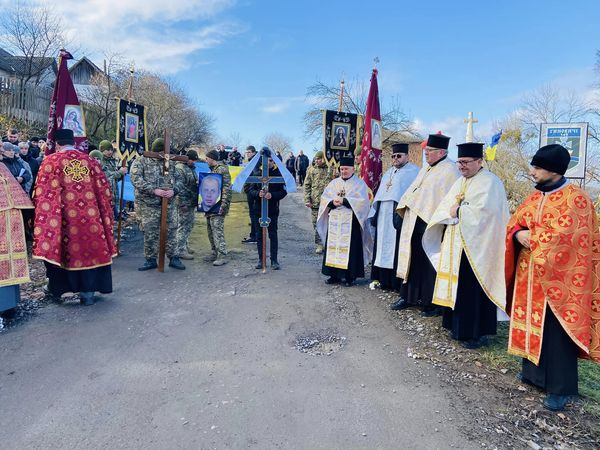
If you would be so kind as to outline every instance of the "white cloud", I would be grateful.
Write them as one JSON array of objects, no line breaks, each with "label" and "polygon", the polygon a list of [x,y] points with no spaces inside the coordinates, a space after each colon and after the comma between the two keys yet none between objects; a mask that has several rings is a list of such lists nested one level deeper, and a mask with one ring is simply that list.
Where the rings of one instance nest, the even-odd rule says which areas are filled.
[{"label": "white cloud", "polygon": [[258,109],[264,113],[275,114],[283,113],[299,103],[303,103],[306,97],[296,96],[282,96],[280,97],[250,97],[245,99],[246,102],[253,103],[258,103]]},{"label": "white cloud", "polygon": [[178,0],[174,1],[154,0],[92,0],[86,1],[64,0],[51,4],[43,0],[37,0],[37,5],[48,4],[56,14],[62,17],[66,32],[76,47],[80,45],[87,56],[98,59],[107,51],[122,54],[126,59],[134,61],[136,67],[159,71],[164,74],[176,72],[191,66],[190,56],[199,51],[217,46],[230,36],[244,31],[244,27],[230,21],[216,21],[219,14],[235,5],[235,0]]}]

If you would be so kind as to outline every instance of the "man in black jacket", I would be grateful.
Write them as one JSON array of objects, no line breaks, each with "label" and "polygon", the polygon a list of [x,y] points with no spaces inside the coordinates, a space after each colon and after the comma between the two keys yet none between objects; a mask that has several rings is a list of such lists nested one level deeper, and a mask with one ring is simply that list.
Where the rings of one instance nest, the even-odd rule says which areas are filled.
[{"label": "man in black jacket", "polygon": [[[268,228],[268,232],[270,243],[270,250],[271,268],[274,270],[280,270],[280,265],[277,259],[278,253],[278,238],[277,234],[279,210],[279,201],[283,199],[287,194],[283,183],[277,183],[269,184],[269,191],[262,190],[261,184],[255,183],[249,185],[248,196],[256,201],[253,206],[255,216],[260,217],[262,198],[268,199],[268,214],[270,221]],[[257,229],[257,245],[259,260],[256,266],[257,270],[262,268],[262,256],[263,240],[262,229]],[[275,166],[272,158],[268,158],[269,177],[280,177],[281,173]],[[253,175],[260,176],[261,167],[259,166],[254,170]]]},{"label": "man in black jacket", "polygon": [[[257,243],[257,236],[260,231],[259,229],[258,218],[260,215],[260,207],[258,215],[255,214],[255,209],[254,204],[257,202],[250,195],[249,190],[250,186],[245,184],[244,189],[245,194],[246,192],[249,214],[251,227],[249,236],[242,239],[242,243]],[[246,149],[245,153],[246,155],[246,161],[249,162],[257,153],[256,149],[253,145],[249,145]]]},{"label": "man in black jacket", "polygon": [[304,178],[305,180],[307,170],[310,164],[308,157],[304,155],[302,150],[300,150],[295,162],[296,170],[298,177],[298,183],[301,187],[304,183]]},{"label": "man in black jacket", "polygon": [[285,163],[287,169],[291,174],[294,178],[295,181],[296,179],[296,170],[295,166],[296,158],[293,153],[294,152],[290,152],[290,154],[288,158]]}]

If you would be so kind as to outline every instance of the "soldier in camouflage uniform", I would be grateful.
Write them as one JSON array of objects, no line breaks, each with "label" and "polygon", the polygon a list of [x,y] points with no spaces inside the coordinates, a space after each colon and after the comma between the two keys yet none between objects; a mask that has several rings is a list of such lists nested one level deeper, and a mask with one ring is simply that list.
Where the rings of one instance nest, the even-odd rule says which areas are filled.
[{"label": "soldier in camouflage uniform", "polygon": [[178,217],[177,242],[177,254],[181,259],[190,260],[194,258],[188,250],[188,239],[193,228],[196,208],[198,204],[198,177],[195,168],[195,163],[199,160],[198,153],[194,150],[190,150],[186,153],[190,161],[186,162],[178,162],[176,165],[177,176],[182,180],[182,190],[178,195]]},{"label": "soldier in camouflage uniform", "polygon": [[119,182],[127,172],[127,167],[118,167],[118,162],[113,156],[114,149],[110,141],[104,140],[100,142],[99,147],[102,156],[99,161],[102,169],[109,182],[113,200],[113,209],[115,214],[115,218],[117,218],[120,205],[119,206],[120,201],[118,187]]},{"label": "soldier in camouflage uniform", "polygon": [[[177,209],[174,197],[182,190],[182,183],[173,167],[170,167],[168,178],[163,175],[163,160],[152,158],[142,155],[135,160],[131,167],[131,180],[135,190],[135,202],[136,214],[140,217],[144,235],[144,252],[146,259],[145,263],[138,270],[142,271],[157,268],[157,258],[159,247],[161,212],[162,198],[169,198],[168,206],[166,254],[170,258],[169,267],[181,270],[185,269],[177,254]],[[156,139],[153,143],[151,148],[153,152],[164,152],[164,139]]]},{"label": "soldier in camouflage uniform", "polygon": [[206,160],[212,173],[222,174],[221,205],[218,213],[206,213],[208,235],[212,250],[213,266],[219,266],[226,264],[225,255],[227,254],[224,230],[224,219],[228,212],[231,200],[231,179],[228,168],[220,159],[219,153],[215,150],[211,150],[206,155]]},{"label": "soldier in camouflage uniform", "polygon": [[318,151],[315,155],[314,160],[314,164],[309,167],[304,182],[304,199],[306,207],[311,209],[313,227],[315,231],[315,240],[316,248],[315,252],[320,255],[323,251],[323,244],[316,230],[316,226],[321,196],[325,188],[334,178],[332,170],[326,164],[324,160],[324,155],[322,151]]}]

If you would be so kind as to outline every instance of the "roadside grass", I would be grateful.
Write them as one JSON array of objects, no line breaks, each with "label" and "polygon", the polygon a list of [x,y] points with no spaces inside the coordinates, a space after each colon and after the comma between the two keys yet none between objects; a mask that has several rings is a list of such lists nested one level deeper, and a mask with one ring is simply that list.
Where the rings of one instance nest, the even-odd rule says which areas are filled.
[{"label": "roadside grass", "polygon": [[[507,350],[508,334],[508,330],[509,326],[508,322],[499,322],[496,336],[490,339],[490,343],[486,348],[481,351],[481,362],[495,369],[507,369],[509,373],[516,373],[520,372],[521,364],[521,358],[508,354]],[[596,416],[600,417],[600,365],[587,360],[579,360],[579,393],[583,401],[583,405],[586,411]]]}]

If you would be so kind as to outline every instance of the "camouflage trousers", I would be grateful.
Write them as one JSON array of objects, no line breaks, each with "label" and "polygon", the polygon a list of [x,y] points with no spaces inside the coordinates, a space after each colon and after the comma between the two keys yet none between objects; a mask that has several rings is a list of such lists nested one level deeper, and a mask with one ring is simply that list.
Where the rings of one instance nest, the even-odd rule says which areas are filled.
[{"label": "camouflage trousers", "polygon": [[177,244],[177,255],[180,256],[187,253],[188,244],[188,240],[194,225],[195,215],[195,208],[193,207],[178,207],[178,212]]},{"label": "camouflage trousers", "polygon": [[319,234],[317,231],[316,225],[318,217],[318,213],[319,209],[317,208],[311,208],[312,222],[314,231],[315,239],[315,244],[319,245],[323,245]]},{"label": "camouflage trousers", "polygon": [[[161,207],[153,207],[145,205],[138,201],[135,206],[137,215],[140,219],[144,235],[144,254],[146,258],[158,258],[160,233]],[[177,256],[177,210],[172,200],[169,204],[167,219],[167,231],[166,254],[169,258]]]},{"label": "camouflage trousers", "polygon": [[219,258],[227,254],[224,230],[224,223],[225,217],[221,215],[211,215],[206,217],[207,225],[208,237],[211,245],[213,256]]}]

